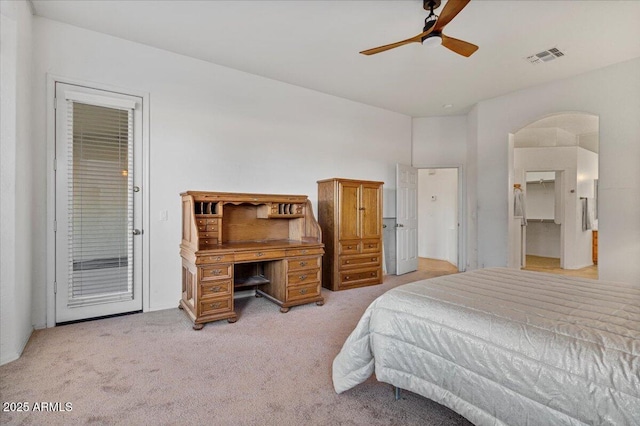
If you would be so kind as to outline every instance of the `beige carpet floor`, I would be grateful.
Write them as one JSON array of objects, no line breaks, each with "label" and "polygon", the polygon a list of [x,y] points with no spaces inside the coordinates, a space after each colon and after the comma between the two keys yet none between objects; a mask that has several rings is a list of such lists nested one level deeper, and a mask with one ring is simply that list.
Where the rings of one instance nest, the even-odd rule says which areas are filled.
[{"label": "beige carpet floor", "polygon": [[2,402],[27,402],[32,411],[35,403],[71,403],[71,411],[43,412],[0,412],[0,425],[287,425],[470,425],[466,420],[444,407],[413,393],[403,391],[401,400],[395,401],[392,387],[373,378],[351,390],[339,395],[334,392],[331,379],[331,363],[365,309],[378,295],[400,284],[447,273],[441,270],[416,272],[400,276],[387,276],[381,285],[339,292],[322,290],[327,302],[321,308],[313,304],[293,308],[286,314],[280,313],[278,307],[265,299],[252,297],[237,300],[238,321],[233,325],[223,321],[208,324],[202,331],[194,331],[185,314],[177,309],[130,315],[68,325],[34,332],[21,358],[0,368],[0,398]]}]

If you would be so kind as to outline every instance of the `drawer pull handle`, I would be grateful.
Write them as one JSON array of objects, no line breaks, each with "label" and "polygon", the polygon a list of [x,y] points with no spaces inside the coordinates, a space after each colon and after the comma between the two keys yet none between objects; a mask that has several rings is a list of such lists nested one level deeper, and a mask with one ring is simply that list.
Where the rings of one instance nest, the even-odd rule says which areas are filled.
[{"label": "drawer pull handle", "polygon": [[301,261],[300,264],[300,266],[306,266],[307,264],[307,262],[305,261]]},{"label": "drawer pull handle", "polygon": [[347,249],[352,249],[352,246],[348,246]]},{"label": "drawer pull handle", "polygon": [[346,275],[345,280],[349,280],[350,278],[351,277],[347,276]]},{"label": "drawer pull handle", "polygon": [[211,287],[210,292],[219,292],[223,289],[222,288],[221,286],[214,286],[216,287]]},{"label": "drawer pull handle", "polygon": [[302,281],[306,279],[307,277],[306,273],[305,275],[303,275],[299,276],[300,281]]},{"label": "drawer pull handle", "polygon": [[214,259],[217,261],[218,261],[222,260],[222,256],[218,256]]},{"label": "drawer pull handle", "polygon": [[213,276],[217,276],[221,275],[222,271],[221,269],[217,269],[213,270]]},{"label": "drawer pull handle", "polygon": [[304,249],[306,250],[302,250],[302,254],[307,254],[308,252],[308,250]]},{"label": "drawer pull handle", "polygon": [[221,306],[221,302],[214,302],[216,303],[211,303],[210,306],[211,309],[216,309],[220,307]]},{"label": "drawer pull handle", "polygon": [[259,252],[257,253],[256,254],[257,257],[261,257],[265,254],[263,252]]},{"label": "drawer pull handle", "polygon": [[367,247],[372,248],[373,246],[373,244],[369,244],[369,246]]},{"label": "drawer pull handle", "polygon": [[306,289],[303,289],[299,290],[299,293],[302,295],[306,294],[308,290],[309,289],[304,288]]},{"label": "drawer pull handle", "polygon": [[376,274],[375,272],[371,272],[371,276],[373,277],[377,275]]},{"label": "drawer pull handle", "polygon": [[351,262],[348,260],[346,260],[345,263],[348,264]]},{"label": "drawer pull handle", "polygon": [[378,259],[374,257],[370,259],[372,260],[370,261],[375,261]]}]

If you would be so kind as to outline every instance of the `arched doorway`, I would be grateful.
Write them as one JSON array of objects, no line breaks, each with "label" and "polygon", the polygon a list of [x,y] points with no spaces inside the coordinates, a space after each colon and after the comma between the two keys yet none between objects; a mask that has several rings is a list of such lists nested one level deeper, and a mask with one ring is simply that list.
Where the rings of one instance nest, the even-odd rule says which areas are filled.
[{"label": "arched doorway", "polygon": [[[509,267],[581,276],[597,279],[597,236],[598,230],[597,197],[599,137],[599,117],[590,113],[557,113],[535,121],[510,135],[511,182],[512,182],[509,231],[510,252]],[[521,212],[516,201],[522,201],[525,207]]]}]

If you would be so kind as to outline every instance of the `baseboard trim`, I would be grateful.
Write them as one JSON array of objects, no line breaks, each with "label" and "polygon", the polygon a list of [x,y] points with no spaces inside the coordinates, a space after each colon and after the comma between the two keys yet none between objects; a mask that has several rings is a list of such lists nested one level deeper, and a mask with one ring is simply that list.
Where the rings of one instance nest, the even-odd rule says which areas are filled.
[{"label": "baseboard trim", "polygon": [[4,365],[19,359],[22,354],[32,335],[34,330],[33,331],[33,327],[26,338],[22,343],[18,351],[11,354],[2,358],[0,358],[0,365]]}]

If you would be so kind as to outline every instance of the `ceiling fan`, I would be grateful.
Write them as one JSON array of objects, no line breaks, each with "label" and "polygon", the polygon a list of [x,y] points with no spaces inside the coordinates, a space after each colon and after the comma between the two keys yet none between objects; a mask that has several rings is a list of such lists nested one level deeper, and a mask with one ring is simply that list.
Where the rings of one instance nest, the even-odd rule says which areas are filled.
[{"label": "ceiling fan", "polygon": [[434,9],[437,9],[441,4],[441,0],[423,0],[423,8],[431,12],[425,20],[425,25],[422,33],[408,39],[398,42],[366,50],[360,52],[361,54],[370,55],[378,53],[407,44],[416,42],[423,43],[431,43],[436,44],[440,41],[443,46],[454,52],[466,57],[471,56],[479,47],[465,41],[446,36],[442,32],[445,26],[468,4],[470,0],[448,0],[444,7],[440,16],[434,14]]}]

